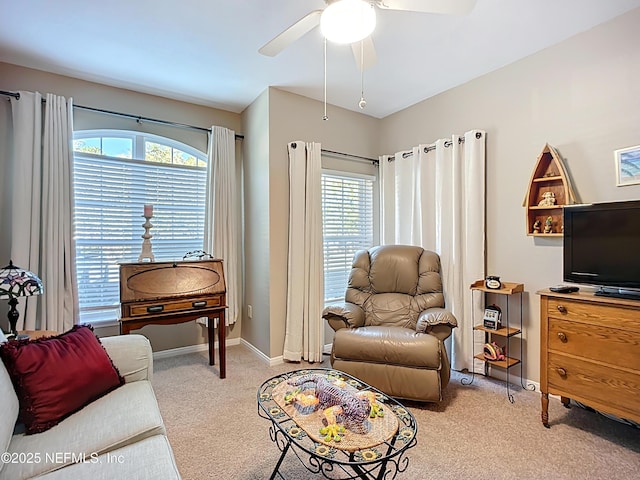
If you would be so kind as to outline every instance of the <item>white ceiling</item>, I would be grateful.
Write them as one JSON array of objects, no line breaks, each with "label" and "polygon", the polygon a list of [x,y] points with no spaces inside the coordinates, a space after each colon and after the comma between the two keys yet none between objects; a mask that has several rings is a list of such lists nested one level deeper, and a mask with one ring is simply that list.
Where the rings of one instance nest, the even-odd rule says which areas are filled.
[{"label": "white ceiling", "polygon": [[[323,99],[323,66],[322,41],[319,29],[315,29],[276,57],[266,57],[258,54],[258,48],[310,11],[324,7],[324,0],[0,0],[2,19],[0,30],[0,61],[241,113],[269,85],[319,100]],[[378,24],[373,36],[378,56],[377,64],[365,72],[364,81],[367,106],[363,113],[381,118],[434,95],[506,65],[640,6],[640,0],[478,0],[472,13],[464,17],[378,10]],[[361,79],[349,46],[329,45],[328,50],[328,102],[357,112]]]}]

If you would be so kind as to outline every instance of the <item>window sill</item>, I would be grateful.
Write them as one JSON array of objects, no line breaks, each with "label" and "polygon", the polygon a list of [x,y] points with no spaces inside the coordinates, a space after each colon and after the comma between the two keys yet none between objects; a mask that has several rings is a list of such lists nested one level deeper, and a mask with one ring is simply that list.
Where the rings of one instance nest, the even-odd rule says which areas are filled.
[{"label": "window sill", "polygon": [[96,328],[114,327],[119,326],[118,312],[119,314],[118,308],[86,311],[80,313],[80,324],[89,324]]}]

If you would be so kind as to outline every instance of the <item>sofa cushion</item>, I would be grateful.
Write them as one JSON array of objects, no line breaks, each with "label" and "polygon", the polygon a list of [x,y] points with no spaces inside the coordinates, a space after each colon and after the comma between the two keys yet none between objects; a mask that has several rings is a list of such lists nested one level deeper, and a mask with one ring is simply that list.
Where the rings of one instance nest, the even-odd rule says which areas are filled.
[{"label": "sofa cushion", "polygon": [[121,376],[125,379],[125,383],[143,380],[153,381],[153,353],[149,340],[141,334],[129,334],[99,338],[102,344]]},{"label": "sofa cushion", "polygon": [[39,478],[50,480],[86,479],[95,480],[131,479],[142,480],[165,480],[180,479],[173,453],[167,439],[164,435],[156,435],[136,443],[90,459],[83,463],[73,464],[49,473]]},{"label": "sofa cushion", "polygon": [[[0,361],[0,405],[2,409],[0,416],[0,448],[2,452],[6,451],[11,440],[15,425],[18,417],[19,407],[18,398],[16,394],[9,375],[4,365]],[[0,471],[4,465],[0,462]]]},{"label": "sofa cushion", "polygon": [[[0,474],[1,479],[18,480],[44,474],[75,462],[70,456],[64,457],[64,453],[77,455],[85,454],[88,459],[93,454],[100,455],[155,435],[162,435],[166,433],[152,386],[149,381],[137,381],[124,385],[93,402],[47,431],[33,435],[18,434],[14,435],[7,451],[40,453],[41,463],[6,464]],[[113,477],[117,478],[136,478],[134,477]],[[69,476],[65,478],[76,478]]]},{"label": "sofa cushion", "polygon": [[337,359],[370,363],[376,363],[437,370],[441,369],[441,342],[433,335],[417,333],[413,330],[397,327],[368,326],[351,329],[341,329],[335,332],[332,356]]},{"label": "sofa cushion", "polygon": [[60,335],[33,340],[12,340],[0,346],[0,354],[10,375],[20,402],[20,417],[28,434],[42,432],[54,426],[64,418],[124,383],[123,379],[113,365],[109,357],[90,327],[86,326],[75,326],[69,331]]}]

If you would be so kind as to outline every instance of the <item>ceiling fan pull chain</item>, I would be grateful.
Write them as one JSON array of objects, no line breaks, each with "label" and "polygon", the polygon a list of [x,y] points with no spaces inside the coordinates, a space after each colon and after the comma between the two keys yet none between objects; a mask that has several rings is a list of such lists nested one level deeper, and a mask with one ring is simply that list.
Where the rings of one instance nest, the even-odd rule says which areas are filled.
[{"label": "ceiling fan pull chain", "polygon": [[326,37],[323,37],[324,46],[323,51],[324,49],[324,112],[323,119],[324,121],[328,120],[327,111],[327,41]]},{"label": "ceiling fan pull chain", "polygon": [[364,40],[361,40],[360,43],[360,59],[361,81],[361,98],[358,104],[361,110],[366,107],[366,101],[364,97]]}]

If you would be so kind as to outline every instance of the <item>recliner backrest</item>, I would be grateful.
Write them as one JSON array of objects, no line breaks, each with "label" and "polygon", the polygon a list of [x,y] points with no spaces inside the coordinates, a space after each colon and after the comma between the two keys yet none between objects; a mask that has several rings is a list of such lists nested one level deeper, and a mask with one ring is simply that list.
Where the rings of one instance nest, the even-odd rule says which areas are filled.
[{"label": "recliner backrest", "polygon": [[427,308],[444,306],[439,256],[435,253],[416,246],[400,245],[384,245],[356,252],[354,258],[345,300],[361,306],[365,313],[365,325],[390,325],[414,328],[419,314]]}]

